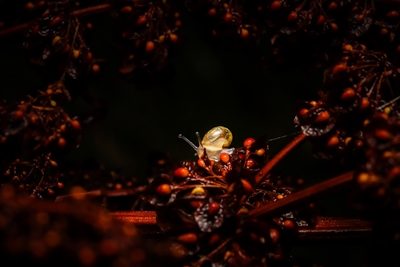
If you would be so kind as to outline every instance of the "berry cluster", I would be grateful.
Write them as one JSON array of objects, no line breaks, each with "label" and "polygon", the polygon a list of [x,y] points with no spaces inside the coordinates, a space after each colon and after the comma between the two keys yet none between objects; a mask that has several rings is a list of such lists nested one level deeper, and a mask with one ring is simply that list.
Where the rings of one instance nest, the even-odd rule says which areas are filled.
[{"label": "berry cluster", "polygon": [[286,238],[295,236],[297,224],[305,223],[291,213],[283,215],[279,218],[266,221],[256,219],[249,216],[249,211],[262,205],[277,201],[286,197],[292,193],[289,189],[277,186],[275,181],[271,178],[257,185],[255,180],[255,176],[266,162],[268,148],[265,136],[256,140],[250,137],[244,141],[244,147],[234,149],[232,153],[224,152],[220,153],[218,161],[208,158],[206,147],[197,162],[189,161],[182,162],[180,166],[167,173],[162,173],[155,177],[148,187],[145,199],[156,207],[158,223],[162,230],[174,236],[174,251],[179,250],[183,263],[194,262],[195,265],[207,262],[214,265],[233,266],[243,266],[249,264],[253,266],[261,266],[267,262],[284,262],[288,260]]},{"label": "berry cluster", "polygon": [[100,66],[94,58],[83,37],[84,31],[88,29],[88,24],[82,24],[76,17],[71,15],[73,5],[70,1],[60,2],[56,1],[53,3],[49,3],[49,9],[38,18],[30,23],[25,34],[24,48],[28,51],[31,63],[38,66],[45,67],[50,79],[53,80],[60,77],[65,78],[65,76],[75,79],[80,78],[92,72],[96,73],[100,71]]},{"label": "berry cluster", "polygon": [[357,185],[358,190],[355,195],[360,208],[364,214],[374,221],[374,244],[373,248],[375,252],[373,259],[377,264],[380,262],[390,263],[396,260],[396,252],[400,245],[399,239],[400,231],[400,218],[399,214],[400,208],[400,145],[400,127],[398,110],[387,107],[384,112],[377,112],[365,128],[365,138],[367,146],[366,159],[355,173],[354,179]]},{"label": "berry cluster", "polygon": [[42,154],[37,156],[30,161],[25,161],[15,160],[5,167],[5,171],[2,166],[3,175],[0,180],[1,186],[9,182],[19,189],[27,191],[33,198],[38,198],[55,199],[55,197],[60,190],[64,188],[63,177],[64,176],[56,172],[57,162],[51,159],[49,155]]},{"label": "berry cluster", "polygon": [[166,249],[162,243],[155,246],[155,241],[142,242],[139,238],[137,230],[132,224],[126,224],[114,221],[109,212],[83,199],[60,203],[32,200],[28,196],[15,193],[12,187],[6,186],[0,189],[0,245],[1,249],[0,254],[5,266],[16,265],[20,266],[29,265],[48,267],[52,266],[56,263],[60,266],[166,266],[164,262],[171,262],[171,266],[175,266],[171,261],[170,256],[165,253]]},{"label": "berry cluster", "polygon": [[40,0],[23,0],[19,1],[0,1],[0,29],[4,27],[8,27],[31,20],[41,15],[46,10],[48,1]]},{"label": "berry cluster", "polygon": [[201,1],[190,1],[190,9],[194,11],[205,18],[205,26],[207,30],[213,37],[233,43],[248,44],[252,43],[253,44],[257,41],[260,33],[265,27],[264,23],[259,15],[261,14],[260,10],[258,5],[259,1],[234,1],[222,0],[218,1],[205,0]]},{"label": "berry cluster", "polygon": [[388,61],[385,54],[367,50],[364,45],[354,44],[344,44],[342,48],[342,55],[337,64],[325,72],[323,88],[320,93],[321,99],[317,102],[313,101],[299,104],[295,121],[301,128],[304,134],[311,137],[316,155],[329,158],[346,155],[351,157],[364,151],[364,144],[362,128],[380,107],[387,105],[394,105],[393,100],[398,93],[395,85],[398,78],[398,72]]},{"label": "berry cluster", "polygon": [[181,26],[180,14],[174,10],[171,4],[166,1],[157,0],[157,1],[142,0],[138,1],[126,0],[118,0],[113,3],[113,15],[119,22],[123,30],[121,36],[124,42],[124,45],[126,57],[120,70],[121,73],[126,74],[140,69],[149,72],[156,72],[166,68],[167,59],[178,43],[180,38],[179,35],[179,30]]},{"label": "berry cluster", "polygon": [[45,92],[40,92],[39,96],[35,97],[28,96],[26,99],[12,104],[0,106],[0,147],[2,151],[8,151],[8,153],[2,153],[0,157],[2,160],[6,159],[13,160],[20,157],[30,158],[35,155],[52,152],[52,157],[57,157],[64,154],[71,149],[77,146],[80,140],[81,124],[77,119],[73,119],[59,106],[65,98],[62,88],[56,87],[57,89],[53,91],[54,87],[50,86]]}]

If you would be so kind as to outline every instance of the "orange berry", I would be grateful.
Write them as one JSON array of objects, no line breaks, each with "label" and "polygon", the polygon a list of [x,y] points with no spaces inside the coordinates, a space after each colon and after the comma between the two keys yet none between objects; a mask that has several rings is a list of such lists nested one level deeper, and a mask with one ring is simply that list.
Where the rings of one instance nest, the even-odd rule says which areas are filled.
[{"label": "orange berry", "polygon": [[13,115],[13,119],[14,121],[22,119],[24,115],[24,111],[23,111],[19,109],[15,111]]},{"label": "orange berry", "polygon": [[353,49],[353,48],[350,44],[346,44],[342,46],[342,50],[347,51],[352,51]]},{"label": "orange berry", "polygon": [[358,23],[362,22],[363,18],[364,20],[364,16],[365,15],[362,14],[358,15],[358,16],[356,20]]},{"label": "orange berry", "polygon": [[91,52],[88,52],[86,59],[87,62],[90,62],[93,58],[93,56]]},{"label": "orange berry", "polygon": [[92,67],[92,71],[93,73],[97,73],[100,72],[100,66],[97,64],[93,64]]},{"label": "orange berry", "polygon": [[146,16],[140,16],[137,21],[136,24],[138,26],[144,25],[147,21],[147,20]]},{"label": "orange berry", "polygon": [[207,14],[210,16],[212,16],[216,15],[216,9],[214,8],[210,8],[212,9],[208,10]]},{"label": "orange berry", "polygon": [[299,111],[299,115],[303,117],[306,115],[307,115],[307,114],[309,110],[307,109],[302,109]]},{"label": "orange berry", "polygon": [[206,168],[206,165],[203,159],[198,159],[197,163],[198,165],[199,166],[205,168]]},{"label": "orange berry", "polygon": [[368,98],[363,98],[361,101],[360,105],[360,109],[362,110],[366,109],[370,106],[370,102]]},{"label": "orange berry", "polygon": [[187,234],[183,234],[178,237],[177,240],[183,243],[193,243],[197,242],[197,235],[194,233],[185,233]]},{"label": "orange berry", "polygon": [[225,14],[224,18],[224,22],[227,23],[231,22],[233,18],[232,14],[228,12],[228,13]]},{"label": "orange berry", "polygon": [[288,22],[292,22],[296,20],[297,20],[298,16],[297,12],[291,12],[288,16],[287,18]]},{"label": "orange berry", "polygon": [[220,156],[220,160],[224,163],[228,163],[230,160],[230,155],[226,153],[221,153]]},{"label": "orange berry", "polygon": [[255,163],[254,159],[250,158],[248,158],[246,162],[246,166],[250,168],[254,166],[255,164]]},{"label": "orange berry", "polygon": [[218,203],[214,201],[215,202],[211,202],[209,205],[208,214],[210,215],[214,215],[220,208],[220,207],[219,203]]},{"label": "orange berry", "polygon": [[243,179],[241,179],[241,182],[244,189],[246,193],[251,193],[253,192],[253,188],[249,182]]},{"label": "orange berry", "polygon": [[253,138],[247,138],[244,142],[243,144],[245,148],[249,148],[255,141],[255,139]]},{"label": "orange berry", "polygon": [[375,136],[380,139],[390,139],[392,136],[390,132],[384,129],[379,129],[375,130]]},{"label": "orange berry", "polygon": [[278,230],[272,228],[271,230],[270,228],[270,237],[273,243],[276,243],[277,242],[279,238],[279,234]]},{"label": "orange berry", "polygon": [[341,96],[341,100],[348,100],[354,98],[354,97],[356,94],[354,90],[355,89],[349,88],[347,89],[343,92]]},{"label": "orange berry", "polygon": [[58,145],[60,148],[64,148],[66,145],[66,140],[64,138],[60,137],[58,140]]},{"label": "orange berry", "polygon": [[80,54],[80,50],[74,50],[73,52],[73,56],[76,60],[78,58]]},{"label": "orange berry", "polygon": [[240,34],[241,37],[243,38],[247,38],[249,35],[249,31],[247,29],[243,28],[242,27]]},{"label": "orange berry", "polygon": [[339,138],[336,136],[334,136],[330,138],[327,143],[326,146],[331,148],[337,146],[339,143]]},{"label": "orange berry", "polygon": [[321,25],[325,23],[326,19],[325,16],[321,15],[320,14],[317,20],[317,25],[321,26]]},{"label": "orange berry", "polygon": [[284,227],[289,229],[293,229],[295,228],[295,224],[294,223],[292,220],[285,220],[283,223],[283,225]]},{"label": "orange berry", "polygon": [[261,156],[263,156],[265,153],[265,149],[261,148],[262,149],[258,149],[256,152],[256,155]]},{"label": "orange berry", "polygon": [[172,190],[170,185],[168,184],[162,184],[157,187],[156,192],[161,195],[168,195],[170,194]]},{"label": "orange berry", "polygon": [[61,22],[62,22],[62,20],[61,16],[55,16],[52,21],[51,21],[49,25],[51,26],[49,27],[51,27],[55,26]]},{"label": "orange berry", "polygon": [[169,37],[171,42],[174,43],[178,42],[178,36],[175,34],[170,34]]},{"label": "orange berry", "polygon": [[330,115],[328,111],[324,111],[320,113],[315,120],[315,122],[319,123],[324,122],[325,122],[330,119]]},{"label": "orange berry", "polygon": [[153,51],[155,47],[155,46],[154,42],[150,41],[147,41],[145,48],[145,51],[148,53]]},{"label": "orange berry", "polygon": [[398,11],[394,10],[389,12],[386,14],[387,19],[388,18],[393,19],[398,18],[399,14]]},{"label": "orange berry", "polygon": [[329,4],[328,9],[331,10],[335,10],[337,7],[337,3],[334,1],[333,1]]},{"label": "orange berry", "polygon": [[386,35],[390,32],[385,28],[382,28],[380,32],[381,35]]},{"label": "orange berry", "polygon": [[347,67],[345,63],[338,63],[340,64],[335,65],[332,70],[332,73],[335,75],[339,73],[347,70]]},{"label": "orange berry", "polygon": [[274,1],[273,1],[270,6],[270,8],[273,12],[274,11],[278,10],[281,6],[282,2],[278,0]]},{"label": "orange berry", "polygon": [[61,39],[61,37],[59,36],[55,36],[52,41],[52,44],[53,46],[57,44]]},{"label": "orange berry", "polygon": [[177,169],[174,172],[174,176],[178,178],[184,178],[188,177],[189,173],[189,170],[188,169],[184,167],[181,167]]},{"label": "orange berry", "polygon": [[210,244],[208,245],[212,245],[210,246],[214,245],[220,241],[220,236],[217,234],[213,234],[210,238],[208,243]]},{"label": "orange berry", "polygon": [[332,31],[337,32],[338,30],[338,25],[336,23],[332,23],[330,24]]},{"label": "orange berry", "polygon": [[122,8],[120,10],[121,13],[128,13],[132,12],[132,7],[128,5],[126,6],[125,6]]},{"label": "orange berry", "polygon": [[70,121],[71,126],[76,130],[77,130],[77,131],[81,129],[81,126],[79,121],[74,119]]},{"label": "orange berry", "polygon": [[189,202],[192,207],[196,209],[203,205],[204,202],[200,200],[193,200]]}]

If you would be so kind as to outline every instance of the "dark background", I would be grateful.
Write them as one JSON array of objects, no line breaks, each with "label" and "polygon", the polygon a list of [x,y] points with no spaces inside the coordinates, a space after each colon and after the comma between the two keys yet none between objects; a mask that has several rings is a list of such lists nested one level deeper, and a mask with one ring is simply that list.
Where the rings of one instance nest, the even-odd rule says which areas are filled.
[{"label": "dark background", "polygon": [[[170,152],[175,162],[186,159],[195,159],[194,152],[190,146],[176,136],[181,133],[196,143],[195,131],[199,131],[201,136],[215,126],[221,125],[229,128],[234,136],[232,146],[242,146],[242,141],[248,137],[256,138],[264,134],[271,138],[292,134],[299,131],[293,124],[295,100],[309,100],[318,99],[317,91],[322,81],[322,71],[306,72],[301,68],[296,69],[278,70],[263,68],[253,49],[234,49],[221,45],[213,45],[203,33],[201,21],[186,12],[181,12],[183,25],[182,47],[177,56],[171,58],[171,70],[168,75],[153,77],[147,81],[138,83],[136,79],[129,79],[119,76],[118,71],[121,58],[121,47],[117,39],[112,39],[115,30],[113,21],[106,13],[89,17],[95,26],[88,40],[94,57],[106,59],[103,73],[88,83],[88,90],[95,96],[106,100],[107,112],[104,118],[84,127],[81,146],[68,155],[68,160],[81,161],[93,158],[105,164],[107,168],[121,170],[125,173],[145,180],[145,174],[148,164],[147,158],[150,153],[156,151]],[[37,90],[45,90],[48,84],[29,65],[21,45],[22,41],[21,35],[0,39],[0,98],[11,102]],[[310,144],[305,143],[279,165],[276,172],[304,179],[308,185],[333,176],[339,172],[336,165],[313,158]],[[341,245],[299,247],[295,249],[295,254],[304,256],[326,266],[361,266],[362,247],[358,245],[340,244]],[[354,215],[346,204],[345,192],[319,201],[321,212],[328,215]],[[87,110],[88,106],[82,98],[77,98],[66,106],[72,116]],[[296,135],[270,142],[270,156],[274,155]]]}]

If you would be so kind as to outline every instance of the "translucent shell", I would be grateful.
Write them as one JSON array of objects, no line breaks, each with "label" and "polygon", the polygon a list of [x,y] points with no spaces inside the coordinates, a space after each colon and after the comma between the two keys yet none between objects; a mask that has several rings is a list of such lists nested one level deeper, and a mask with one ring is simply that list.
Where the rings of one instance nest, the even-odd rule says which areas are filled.
[{"label": "translucent shell", "polygon": [[205,134],[201,143],[206,149],[209,147],[213,147],[218,148],[220,149],[229,147],[232,142],[233,138],[232,132],[227,128],[222,126],[218,126],[213,128]]}]

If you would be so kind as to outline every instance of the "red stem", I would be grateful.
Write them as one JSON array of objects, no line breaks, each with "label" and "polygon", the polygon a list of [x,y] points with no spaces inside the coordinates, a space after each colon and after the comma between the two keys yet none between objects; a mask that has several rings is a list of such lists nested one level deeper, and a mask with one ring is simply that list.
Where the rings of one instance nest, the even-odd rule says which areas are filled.
[{"label": "red stem", "polygon": [[264,216],[273,216],[278,215],[291,209],[310,202],[314,201],[320,197],[340,188],[348,186],[352,181],[354,172],[349,172],[336,177],[335,177],[323,182],[317,184],[301,191],[295,193],[281,200],[268,204],[262,206],[254,209],[249,212],[251,216],[255,217],[263,215]]},{"label": "red stem", "polygon": [[306,139],[306,135],[302,133],[299,135],[294,139],[285,147],[278,153],[257,173],[255,177],[256,186],[256,188],[258,184],[262,182],[262,181],[278,163],[295,148],[299,145]]},{"label": "red stem", "polygon": [[[77,10],[71,12],[71,16],[80,16],[89,15],[91,14],[103,12],[108,10],[111,8],[111,4],[102,4],[94,6],[93,6]],[[0,38],[5,37],[9,35],[14,34],[21,32],[28,27],[28,26],[30,22],[26,23],[25,23],[5,29],[0,31]]]}]

